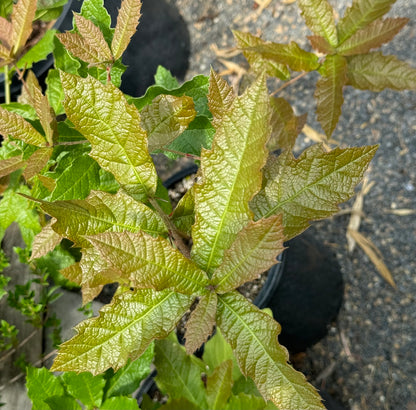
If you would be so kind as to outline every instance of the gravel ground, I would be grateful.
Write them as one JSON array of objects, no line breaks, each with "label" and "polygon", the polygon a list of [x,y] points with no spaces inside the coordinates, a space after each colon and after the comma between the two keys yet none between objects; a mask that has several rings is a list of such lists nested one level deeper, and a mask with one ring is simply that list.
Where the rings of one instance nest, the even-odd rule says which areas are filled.
[{"label": "gravel ground", "polygon": [[[381,278],[373,264],[359,247],[349,254],[345,235],[349,219],[348,213],[316,224],[321,241],[335,250],[345,281],[345,300],[338,319],[325,339],[306,352],[299,366],[317,386],[324,389],[349,409],[416,409],[416,349],[416,270],[415,243],[416,225],[415,214],[399,215],[391,212],[400,209],[416,210],[416,146],[415,142],[416,124],[416,92],[400,92],[387,91],[376,93],[346,89],[342,118],[332,137],[344,146],[353,146],[379,143],[380,146],[367,177],[374,185],[364,199],[363,218],[360,231],[378,247],[398,287],[394,289]],[[235,46],[230,29],[247,30],[268,40],[279,42],[297,41],[301,46],[308,47],[305,36],[307,31],[295,2],[273,0],[263,10],[252,0],[169,0],[178,7],[188,26],[191,42],[191,58],[187,79],[198,73],[208,74],[210,66],[219,71],[225,70],[211,45],[224,49]],[[411,21],[391,43],[383,47],[384,54],[394,54],[416,67],[416,0],[399,0],[388,15],[409,17]],[[308,124],[320,132],[314,113],[313,91],[316,78],[312,73],[278,94],[293,104],[297,114],[309,113]],[[350,2],[342,0],[331,1],[337,13],[341,13]],[[310,141],[301,134],[297,150],[303,149]],[[247,68],[242,57],[236,56],[231,60]],[[343,205],[342,209],[351,208],[351,202]],[[280,85],[271,84],[272,90]]]}]

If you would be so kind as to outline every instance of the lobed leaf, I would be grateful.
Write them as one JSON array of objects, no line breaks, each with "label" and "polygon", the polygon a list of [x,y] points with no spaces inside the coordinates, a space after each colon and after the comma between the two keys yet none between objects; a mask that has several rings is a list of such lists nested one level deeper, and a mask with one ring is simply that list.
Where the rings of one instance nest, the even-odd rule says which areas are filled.
[{"label": "lobed leaf", "polygon": [[265,145],[270,135],[269,121],[270,117],[269,100],[264,76],[262,76],[241,96],[236,98],[231,109],[223,115],[223,119],[217,127],[211,150],[202,152],[201,165],[202,183],[194,184],[195,204],[195,223],[192,228],[193,245],[191,255],[193,260],[210,275],[221,263],[224,252],[234,240],[237,234],[248,222],[252,218],[252,214],[248,206],[248,202],[261,187],[261,171],[266,153]]},{"label": "lobed leaf", "polygon": [[35,15],[37,2],[30,0],[18,0],[18,2],[13,6],[13,10],[11,18],[12,24],[11,41],[10,43],[13,47],[13,54],[15,55],[22,49],[29,37],[32,32],[32,23],[34,19]]},{"label": "lobed leaf", "polygon": [[186,324],[185,341],[185,347],[188,354],[193,354],[201,345],[207,341],[208,337],[212,334],[215,323],[217,304],[217,296],[215,292],[208,292],[207,294],[201,297],[196,307],[192,312]]},{"label": "lobed leaf", "polygon": [[303,374],[294,370],[287,362],[289,357],[287,350],[278,343],[277,339],[281,327],[268,315],[260,310],[249,302],[241,295],[237,291],[218,296],[217,323],[233,350],[240,368],[246,377],[251,377],[265,400],[270,400],[279,408],[298,410],[299,409],[325,409],[317,392],[306,380]]},{"label": "lobed leaf", "polygon": [[23,159],[22,161],[22,157],[23,156],[20,155],[9,158],[0,160],[0,178],[1,178],[8,175],[13,172],[23,167],[26,163]]},{"label": "lobed leaf", "polygon": [[58,220],[52,225],[54,230],[61,235],[69,239],[79,246],[83,247],[87,247],[91,246],[89,241],[85,239],[85,235],[92,235],[108,231],[129,231],[134,232],[143,231],[151,235],[161,235],[166,234],[167,230],[161,218],[153,211],[145,205],[132,199],[121,191],[114,195],[101,191],[94,191],[84,200],[74,200],[50,202],[41,201],[41,208],[47,213]]},{"label": "lobed leaf", "polygon": [[46,255],[46,254],[55,249],[55,248],[61,241],[62,237],[57,233],[53,230],[51,226],[55,221],[53,218],[49,223],[45,225],[42,229],[35,237],[32,244],[32,252],[30,260],[36,259]]},{"label": "lobed leaf", "polygon": [[263,40],[249,33],[245,33],[234,30],[233,34],[239,48],[241,48],[245,57],[249,63],[251,70],[258,74],[265,72],[268,76],[276,77],[282,80],[287,80],[291,77],[289,71],[285,64],[275,62],[264,58],[259,54],[253,51],[250,51],[250,48],[262,45],[265,43]]},{"label": "lobed leaf", "polygon": [[327,56],[322,66],[322,76],[317,82],[316,89],[314,96],[317,102],[317,117],[328,138],[331,136],[337,124],[342,111],[343,97],[343,88],[347,82],[347,62],[345,58],[336,54]]},{"label": "lobed leaf", "polygon": [[339,21],[337,26],[339,41],[339,46],[358,31],[387,13],[396,0],[353,0],[352,6],[347,9],[344,15]]},{"label": "lobed leaf", "polygon": [[330,5],[327,0],[298,0],[298,5],[301,11],[301,13],[308,27],[317,35],[325,38],[331,46],[336,47],[338,43],[337,27],[336,26],[332,7]]},{"label": "lobed leaf", "polygon": [[232,360],[227,360],[214,370],[212,374],[207,377],[207,396],[208,408],[214,410],[222,410],[226,408],[227,401],[231,395],[231,391],[233,383],[232,374],[233,364]]},{"label": "lobed leaf", "polygon": [[91,155],[100,165],[104,169],[112,173],[125,191],[135,199],[142,200],[155,193],[157,183],[157,177],[153,162],[148,152],[146,132],[140,127],[140,117],[136,108],[132,105],[128,104],[122,92],[111,84],[104,85],[92,77],[83,78],[61,72],[61,78],[66,97],[63,105],[68,117],[78,131],[82,133],[90,142],[92,146]]},{"label": "lobed leaf", "polygon": [[126,49],[130,41],[131,37],[135,34],[138,23],[141,16],[140,12],[142,4],[140,0],[123,0],[118,14],[117,21],[111,45],[111,49],[115,60],[120,58]]},{"label": "lobed leaf", "polygon": [[282,220],[282,215],[274,215],[266,219],[261,219],[256,222],[251,221],[240,231],[235,240],[224,254],[224,258],[222,263],[214,272],[212,279],[212,283],[215,287],[217,293],[225,293],[234,290],[243,284],[256,278],[272,266],[276,264],[276,258],[284,249],[283,242],[284,238]]},{"label": "lobed leaf", "polygon": [[103,307],[100,311],[100,316],[82,322],[75,327],[77,335],[61,345],[52,367],[51,371],[88,371],[95,375],[100,373],[111,367],[116,370],[124,366],[129,358],[135,360],[145,351],[152,340],[166,337],[173,329],[182,316],[191,305],[193,298],[167,290],[160,292],[147,289],[133,291],[129,291],[114,297],[112,303]]},{"label": "lobed leaf", "polygon": [[160,95],[154,99],[150,105],[145,106],[141,112],[141,124],[143,128],[147,133],[148,137],[148,151],[152,152],[168,145],[182,133],[194,119],[196,115],[192,98],[186,96],[178,97],[170,95]]},{"label": "lobed leaf", "polygon": [[395,90],[416,89],[416,69],[411,67],[410,65],[394,56],[385,56],[380,52],[373,52],[363,55],[359,55],[348,58],[347,74],[348,78],[348,84],[358,89],[378,92],[388,88]]},{"label": "lobed leaf", "polygon": [[407,18],[387,18],[386,20],[378,19],[364,28],[358,31],[337,48],[337,52],[345,56],[359,54],[367,54],[371,49],[380,47],[383,44],[391,41],[398,32],[408,23],[409,19]]},{"label": "lobed leaf", "polygon": [[368,146],[342,149],[336,148],[329,152],[325,152],[321,145],[314,145],[306,149],[296,160],[291,152],[284,152],[278,158],[271,156],[263,171],[264,175],[264,187],[254,198],[250,204],[257,220],[278,213],[283,213],[283,223],[286,240],[290,239],[302,232],[309,226],[309,221],[322,219],[334,214],[338,211],[337,204],[346,201],[354,195],[354,189],[361,179],[376,151],[378,146]]}]

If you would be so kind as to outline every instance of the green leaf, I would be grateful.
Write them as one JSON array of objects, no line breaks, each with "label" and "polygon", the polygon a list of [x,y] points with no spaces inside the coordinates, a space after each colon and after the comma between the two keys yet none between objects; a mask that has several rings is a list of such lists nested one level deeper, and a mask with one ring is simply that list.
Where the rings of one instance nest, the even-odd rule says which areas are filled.
[{"label": "green leaf", "polygon": [[108,399],[101,405],[100,410],[140,410],[138,406],[137,400],[135,398],[118,396],[120,397],[112,397]]},{"label": "green leaf", "polygon": [[178,97],[167,95],[160,95],[154,99],[150,105],[145,106],[141,112],[141,125],[148,135],[148,147],[150,153],[169,144],[183,132],[194,119],[196,115],[192,98],[186,96]]},{"label": "green leaf", "polygon": [[39,174],[47,165],[50,158],[53,152],[53,147],[44,147],[38,149],[30,156],[26,162],[26,168],[24,169],[23,176],[27,181],[31,179],[35,176]]},{"label": "green leaf", "polygon": [[317,82],[316,89],[314,96],[317,101],[317,118],[326,134],[329,138],[331,136],[338,122],[341,113],[343,101],[343,88],[346,84],[347,80],[347,63],[344,57],[337,55],[329,55],[326,58],[322,66],[322,76]]},{"label": "green leaf", "polygon": [[193,188],[191,187],[185,194],[181,199],[177,205],[171,217],[172,221],[179,231],[189,236],[191,235],[191,228],[195,221],[194,212],[194,197]]},{"label": "green leaf", "polygon": [[114,34],[111,45],[111,49],[115,60],[119,59],[127,48],[131,38],[135,33],[141,15],[140,13],[142,2],[135,0],[124,0],[121,4],[118,15]]},{"label": "green leaf", "polygon": [[296,42],[292,41],[290,44],[283,44],[268,42],[263,42],[262,44],[252,47],[246,48],[245,50],[258,54],[262,59],[282,64],[288,65],[291,70],[296,71],[312,71],[317,69],[320,65],[318,56],[314,54],[301,49]]},{"label": "green leaf", "polygon": [[28,120],[32,120],[34,121],[38,119],[35,109],[30,105],[16,102],[12,102],[8,104],[1,104],[0,106],[6,110],[10,112],[13,112]]},{"label": "green leaf", "polygon": [[325,38],[331,46],[336,47],[338,44],[337,28],[335,22],[333,10],[327,0],[298,0],[298,5],[301,10],[301,13],[308,27],[316,34]]},{"label": "green leaf", "polygon": [[111,23],[111,18],[107,10],[104,6],[103,0],[84,0],[82,4],[81,15],[85,18],[92,21],[97,27],[99,27],[105,38],[108,44],[110,44],[113,34],[114,29],[110,29]]},{"label": "green leaf", "polygon": [[[154,407],[160,410],[185,410],[183,409],[190,410],[202,410],[200,406],[190,401],[183,397],[175,399],[170,399],[167,403],[160,407]],[[144,407],[142,408],[147,410],[148,409]],[[142,405],[143,406],[143,402]]]},{"label": "green leaf", "polygon": [[247,282],[256,278],[262,273],[266,271],[272,266],[276,264],[276,258],[284,249],[283,243],[284,237],[283,232],[282,215],[275,215],[266,219],[261,219],[256,222],[250,221],[239,233],[229,249],[225,252],[223,262],[215,271],[212,278],[212,283],[215,287],[217,293],[225,293],[235,289]]},{"label": "green leaf", "polygon": [[185,347],[188,354],[194,353],[208,338],[212,334],[215,323],[216,310],[217,306],[217,296],[215,292],[210,292],[200,298],[200,299],[196,307],[192,312],[186,324],[185,340],[186,339]]},{"label": "green leaf", "polygon": [[240,393],[236,396],[231,396],[229,401],[224,409],[225,410],[245,410],[249,409],[254,410],[264,410],[266,406],[266,403],[262,397],[250,395],[244,393]]},{"label": "green leaf", "polygon": [[[48,406],[47,410],[63,410],[61,409],[70,410],[82,410],[82,408],[75,398],[70,396],[61,396],[55,395],[57,396],[52,396],[45,399],[45,404],[46,402]],[[46,407],[43,408],[46,409]]]},{"label": "green leaf", "polygon": [[154,344],[152,343],[140,357],[140,358],[133,361],[128,361],[126,365],[120,369],[115,374],[110,368],[109,372],[110,372],[106,389],[106,397],[128,395],[136,391],[141,381],[145,379],[150,373],[150,366],[153,360],[154,354]]},{"label": "green leaf", "polygon": [[285,64],[275,62],[264,58],[258,52],[250,51],[250,47],[262,46],[265,42],[261,39],[249,33],[245,33],[234,30],[233,34],[239,48],[241,48],[245,57],[249,63],[251,70],[257,74],[260,74],[264,72],[269,76],[276,77],[282,80],[288,80],[290,76],[289,70]]},{"label": "green leaf", "polygon": [[48,30],[39,41],[24,54],[22,58],[20,58],[16,64],[18,68],[23,69],[28,69],[32,67],[33,63],[44,60],[53,52],[54,46],[54,38],[57,31],[55,30]]},{"label": "green leaf", "polygon": [[100,373],[111,367],[116,370],[124,366],[129,358],[135,360],[145,351],[152,340],[166,337],[173,329],[192,303],[192,297],[167,290],[161,292],[145,289],[114,296],[112,303],[100,309],[100,316],[82,322],[76,326],[77,335],[63,344],[60,348],[51,370],[56,371],[63,371],[72,370],[77,372],[88,371],[95,375]]},{"label": "green leaf", "polygon": [[359,55],[348,58],[348,70],[347,74],[348,78],[348,84],[358,89],[374,91],[378,92],[388,88],[395,90],[416,89],[416,69],[405,62],[398,59],[394,56],[385,56],[378,52],[373,52],[365,55]]},{"label": "green leaf", "polygon": [[261,171],[266,153],[265,145],[270,135],[269,118],[270,118],[269,99],[264,76],[262,76],[241,96],[236,98],[231,109],[224,116],[217,128],[211,151],[203,151],[201,161],[201,175],[204,182],[194,185],[195,201],[195,223],[192,228],[193,244],[191,255],[194,261],[210,275],[221,263],[224,252],[234,240],[237,234],[248,222],[253,217],[247,203],[261,187]]},{"label": "green leaf", "polygon": [[198,75],[184,83],[178,88],[171,89],[170,87],[166,88],[159,85],[150,86],[146,91],[144,96],[136,98],[131,97],[128,99],[129,103],[133,103],[139,110],[142,110],[144,106],[148,105],[158,96],[162,94],[171,95],[179,97],[185,95],[191,97],[194,101],[196,112],[200,115],[210,116],[207,104],[207,96],[209,84],[209,80],[207,76],[202,75]]},{"label": "green leaf", "polygon": [[177,399],[184,398],[197,405],[203,408],[207,408],[206,404],[205,391],[201,377],[202,368],[195,363],[196,358],[187,355],[184,349],[177,341],[169,339],[155,341],[155,365],[158,372],[155,380],[161,392],[169,395],[170,399]]},{"label": "green leaf", "polygon": [[337,48],[337,52],[345,56],[359,54],[367,54],[371,49],[380,47],[383,44],[391,41],[398,32],[408,23],[409,19],[407,18],[388,18],[384,20],[380,18],[357,32]]},{"label": "green leaf", "polygon": [[78,399],[85,405],[89,407],[100,407],[103,397],[103,391],[106,381],[102,376],[94,376],[88,372],[77,374],[73,372],[67,372],[62,375],[62,379],[65,383],[65,387],[69,394]]},{"label": "green leaf", "polygon": [[49,199],[50,201],[79,199],[83,199],[87,197],[92,189],[98,189],[100,182],[99,170],[100,168],[96,161],[86,154],[83,154],[75,159],[58,177],[56,180],[56,186]]},{"label": "green leaf", "polygon": [[6,159],[0,160],[0,178],[6,176],[15,171],[23,167],[26,163],[27,162],[23,161],[21,156],[17,156]]},{"label": "green leaf", "polygon": [[368,146],[342,149],[338,148],[326,153],[321,145],[314,145],[307,149],[296,159],[291,152],[284,152],[278,157],[271,156],[264,169],[264,187],[254,198],[250,204],[257,220],[274,214],[283,213],[284,232],[287,241],[306,229],[311,221],[325,218],[337,212],[339,203],[346,201],[354,195],[354,189],[361,179],[376,151],[378,146]]},{"label": "green leaf", "polygon": [[[56,69],[64,71],[73,74],[77,74],[78,70],[81,66],[80,62],[76,59],[72,57],[59,40],[55,35],[54,42],[54,49],[53,53],[54,59],[54,65]],[[61,102],[64,99],[62,98]]]},{"label": "green leaf", "polygon": [[396,0],[353,0],[352,6],[347,9],[344,15],[340,20],[337,25],[339,44],[340,45],[358,31],[377,19],[381,17],[388,12]]},{"label": "green leaf", "polygon": [[100,257],[105,259],[108,267],[119,274],[120,278],[129,281],[132,287],[147,288],[151,287],[157,290],[170,289],[187,294],[203,294],[207,292],[205,288],[208,284],[206,273],[199,269],[188,259],[182,255],[179,251],[172,247],[168,240],[161,237],[155,238],[143,232],[107,232],[87,237],[95,249],[99,251]]},{"label": "green leaf", "polygon": [[231,390],[233,382],[232,375],[233,363],[231,359],[227,361],[223,362],[220,366],[216,368],[212,374],[207,377],[207,400],[209,409],[216,410],[223,410],[226,406],[227,401],[231,394]]},{"label": "green leaf", "polygon": [[294,370],[287,362],[289,357],[286,349],[278,344],[277,338],[281,327],[271,317],[254,306],[235,290],[235,292],[218,296],[218,304],[217,323],[233,350],[243,374],[253,379],[264,399],[272,401],[277,407],[296,410],[301,409],[324,409],[320,397],[316,391],[306,380],[303,374]]},{"label": "green leaf", "polygon": [[45,202],[41,202],[41,208],[47,213],[58,220],[53,225],[53,229],[61,235],[69,239],[81,247],[90,247],[90,243],[83,236],[96,234],[110,230],[117,231],[123,231],[125,230],[133,232],[144,231],[151,235],[158,235],[166,233],[167,230],[161,218],[149,208],[143,204],[136,201],[124,193],[120,192],[115,195],[99,191],[94,191],[84,200],[57,201],[53,203]]},{"label": "green leaf", "polygon": [[49,409],[49,406],[45,403],[45,399],[57,395],[62,396],[64,393],[64,389],[61,383],[49,370],[44,367],[40,368],[35,368],[30,366],[27,369],[26,388],[27,386],[28,395],[32,402],[33,406],[33,410],[40,410]]},{"label": "green leaf", "polygon": [[7,141],[7,136],[10,135],[14,138],[22,141],[28,144],[34,145],[40,147],[45,146],[46,142],[45,137],[38,132],[31,124],[22,117],[14,112],[10,112],[0,106],[0,134],[4,135]]},{"label": "green leaf", "polygon": [[125,100],[123,93],[112,84],[104,85],[92,77],[82,78],[61,72],[61,78],[66,97],[64,105],[68,117],[78,131],[82,133],[90,142],[92,146],[91,156],[99,163],[102,168],[112,173],[125,191],[136,199],[144,199],[155,192],[157,184],[157,177],[153,162],[147,150],[147,139],[146,134],[140,126],[140,117],[136,108]]},{"label": "green leaf", "polygon": [[172,75],[170,71],[162,66],[158,65],[156,73],[154,77],[155,83],[155,85],[163,87],[169,90],[172,90],[178,88],[179,86],[178,80],[173,76]]}]

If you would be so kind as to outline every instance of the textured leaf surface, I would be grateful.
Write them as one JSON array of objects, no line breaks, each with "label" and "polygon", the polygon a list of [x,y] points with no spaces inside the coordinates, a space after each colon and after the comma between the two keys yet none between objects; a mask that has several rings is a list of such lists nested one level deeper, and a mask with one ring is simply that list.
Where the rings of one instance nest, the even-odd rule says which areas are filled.
[{"label": "textured leaf surface", "polygon": [[320,219],[330,216],[338,211],[337,204],[345,201],[354,195],[354,188],[360,181],[369,163],[377,150],[377,146],[370,146],[342,149],[338,148],[326,153],[320,145],[314,145],[303,152],[296,160],[290,152],[285,152],[277,158],[271,156],[264,169],[264,187],[253,199],[251,206],[257,219],[282,212],[284,231],[287,240],[299,234],[309,226],[309,221]]},{"label": "textured leaf surface", "polygon": [[6,139],[9,134],[15,139],[19,139],[29,144],[41,147],[46,145],[45,137],[40,134],[31,124],[22,117],[14,112],[10,112],[1,107],[0,108],[0,132]]},{"label": "textured leaf surface", "polygon": [[216,269],[212,278],[212,283],[216,288],[216,293],[225,293],[235,289],[247,282],[256,278],[272,266],[276,264],[276,258],[284,249],[283,245],[284,235],[281,215],[275,215],[271,217],[254,222],[250,221],[246,227],[237,235],[236,239],[225,253],[222,264]]},{"label": "textured leaf surface", "polygon": [[325,38],[331,46],[337,46],[338,42],[337,29],[332,8],[327,0],[298,0],[298,5],[301,10],[301,13],[308,27],[316,34]]},{"label": "textured leaf surface", "polygon": [[56,115],[61,115],[64,111],[62,103],[64,98],[64,94],[62,86],[60,79],[59,71],[56,69],[51,69],[48,71],[48,75],[46,79],[47,88],[46,93],[48,100],[51,106],[55,110]]},{"label": "textured leaf surface", "polygon": [[53,147],[43,147],[45,148],[40,148],[35,151],[26,162],[26,167],[23,174],[26,180],[29,180],[36,175],[42,171],[46,166],[53,152]]},{"label": "textured leaf surface", "polygon": [[218,367],[214,371],[211,375],[207,377],[207,398],[209,409],[216,410],[223,410],[226,406],[227,401],[231,394],[231,390],[233,382],[232,375],[233,364],[232,359],[224,362]]},{"label": "textured leaf surface", "polygon": [[250,395],[243,393],[238,393],[240,394],[231,396],[229,401],[224,409],[225,410],[244,410],[251,409],[262,410],[266,408],[266,403],[262,397]]},{"label": "textured leaf surface", "polygon": [[82,281],[82,270],[81,270],[79,262],[76,263],[71,265],[67,267],[60,270],[60,272],[65,278],[81,287]]},{"label": "textured leaf surface", "polygon": [[371,49],[380,47],[383,44],[388,42],[393,39],[396,34],[408,23],[409,19],[407,18],[388,18],[384,20],[379,19],[357,32],[346,41],[339,47],[337,48],[337,52],[345,56],[350,55],[368,53]]},{"label": "textured leaf surface", "polygon": [[127,195],[121,192],[114,195],[100,191],[94,191],[84,200],[57,201],[53,203],[43,202],[41,204],[42,209],[50,215],[56,218],[57,222],[53,225],[53,229],[58,233],[74,242],[78,245],[84,247],[90,247],[89,242],[83,237],[86,235],[92,235],[111,230],[120,232],[125,230],[135,232],[142,230],[152,235],[157,235],[166,233],[166,228],[160,217],[149,208],[143,204],[136,201]]},{"label": "textured leaf surface", "polygon": [[143,108],[141,115],[142,126],[148,135],[148,147],[150,153],[169,144],[183,132],[193,120],[196,115],[192,98],[186,96],[178,97],[167,95],[160,95],[153,100],[151,104]]},{"label": "textured leaf surface", "polygon": [[218,124],[222,121],[223,114],[230,110],[232,105],[235,98],[233,88],[217,73],[211,68],[210,76],[209,93],[210,98],[208,103],[209,109],[213,117],[212,124]]},{"label": "textured leaf surface", "polygon": [[297,410],[302,409],[324,409],[320,397],[316,391],[306,380],[303,374],[294,370],[287,362],[288,358],[288,351],[278,343],[277,339],[281,327],[268,315],[258,309],[237,292],[234,292],[219,296],[218,303],[217,323],[233,350],[242,371],[245,375],[253,379],[265,400],[270,400],[280,408]]},{"label": "textured leaf surface", "polygon": [[208,338],[212,334],[215,322],[217,303],[217,296],[215,292],[209,292],[200,299],[197,306],[191,313],[186,325],[185,340],[186,338],[185,346],[187,353],[190,354],[194,353]]},{"label": "textured leaf surface", "polygon": [[7,48],[10,46],[11,40],[12,27],[12,23],[5,18],[0,15],[0,42],[4,44]]},{"label": "textured leaf surface", "polygon": [[41,231],[35,237],[32,244],[32,249],[31,260],[42,257],[55,248],[61,241],[62,237],[52,229],[51,224],[55,222],[53,218],[48,224],[43,227]]},{"label": "textured leaf surface", "polygon": [[192,297],[175,293],[171,291],[156,292],[149,289],[132,292],[126,292],[113,298],[113,302],[100,310],[100,316],[82,322],[76,326],[77,335],[63,344],[60,348],[51,370],[55,371],[88,371],[95,375],[100,373],[111,367],[116,370],[125,365],[129,358],[133,360],[139,357],[146,349],[153,339],[166,337],[173,329],[181,317],[191,305]]},{"label": "textured leaf surface", "polygon": [[131,286],[143,288],[151,287],[156,290],[171,289],[188,294],[202,294],[206,292],[205,287],[208,283],[208,279],[205,273],[196,267],[192,262],[171,246],[168,240],[160,237],[156,238],[142,232],[108,232],[88,237],[94,248],[98,250],[111,269],[119,273],[120,277],[130,281]]},{"label": "textured leaf surface", "polygon": [[87,19],[92,21],[96,26],[100,28],[108,44],[110,44],[112,34],[114,30],[110,28],[111,24],[111,17],[103,5],[104,4],[103,0],[89,0],[83,2],[81,10],[81,15]]},{"label": "textured leaf surface", "polygon": [[111,47],[112,52],[116,60],[120,58],[130,42],[131,37],[135,34],[139,19],[141,15],[140,13],[142,2],[137,0],[124,0],[121,4],[113,37]]},{"label": "textured leaf surface", "polygon": [[256,73],[260,74],[265,71],[267,75],[279,78],[282,80],[286,80],[290,78],[290,74],[288,69],[285,64],[275,62],[264,58],[259,54],[253,51],[249,48],[263,45],[265,42],[261,39],[249,33],[245,33],[237,31],[233,31],[234,36],[238,46],[243,50],[243,53],[249,63],[252,70]]},{"label": "textured leaf surface", "polygon": [[201,367],[195,364],[196,358],[187,355],[184,348],[175,341],[170,339],[156,341],[155,346],[155,365],[158,370],[155,380],[158,386],[163,393],[168,394],[171,399],[178,399],[182,397],[203,408],[207,408],[206,404],[204,387],[201,378]]},{"label": "textured leaf surface", "polygon": [[323,36],[313,35],[311,36],[307,36],[308,39],[312,47],[312,48],[321,53],[326,54],[333,54],[334,50],[334,49]]},{"label": "textured leaf surface", "polygon": [[128,397],[119,396],[115,397],[111,397],[109,398],[101,405],[100,410],[140,410],[138,406],[138,404],[136,398]]},{"label": "textured leaf surface", "polygon": [[125,191],[136,199],[142,199],[155,192],[157,184],[157,177],[153,162],[147,150],[147,139],[146,134],[140,126],[140,117],[136,108],[132,105],[128,104],[122,92],[111,84],[104,85],[92,77],[82,78],[62,72],[61,77],[66,97],[64,105],[68,117],[75,126],[91,143],[92,147],[91,156],[106,170],[112,173]]},{"label": "textured leaf surface", "polygon": [[343,101],[343,88],[347,81],[347,63],[344,57],[337,55],[331,55],[326,57],[322,67],[322,76],[317,82],[316,89],[314,96],[317,101],[317,117],[323,129],[328,137],[331,136],[338,122],[341,113]]},{"label": "textured leaf surface", "polygon": [[82,403],[91,408],[101,406],[103,395],[103,389],[106,383],[105,379],[101,376],[94,376],[88,372],[77,374],[73,372],[67,372],[62,375],[63,382],[65,382],[68,393],[80,400]]},{"label": "textured leaf surface", "polygon": [[388,12],[396,0],[353,0],[352,6],[347,9],[342,19],[338,23],[337,28],[338,30],[339,44],[341,44],[359,30],[375,20],[381,17]]},{"label": "textured leaf surface", "polygon": [[381,91],[386,88],[390,88],[394,90],[416,89],[416,69],[405,62],[398,59],[394,56],[385,56],[378,52],[374,52],[364,55],[358,55],[348,59],[348,84],[358,89],[376,91]]},{"label": "textured leaf surface", "polygon": [[191,235],[192,224],[193,225],[195,221],[194,210],[194,197],[193,188],[191,187],[185,194],[181,199],[177,205],[172,215],[171,219],[174,224],[179,230],[181,232],[189,236]]},{"label": "textured leaf surface", "polygon": [[269,121],[270,117],[269,100],[264,76],[262,76],[241,96],[236,98],[230,111],[224,114],[222,122],[218,125],[211,150],[202,152],[201,167],[202,183],[194,185],[195,201],[195,223],[192,228],[193,240],[192,257],[200,267],[210,274],[219,266],[222,260],[224,251],[230,246],[238,232],[245,226],[252,216],[247,203],[261,187],[261,172],[266,154],[265,145],[270,135]]},{"label": "textured leaf surface", "polygon": [[26,162],[22,160],[22,156],[16,156],[9,158],[1,160],[0,161],[0,178],[10,174],[11,173],[23,167],[23,166]]},{"label": "textured leaf surface", "polygon": [[32,31],[32,23],[34,19],[35,15],[37,2],[30,0],[19,0],[13,7],[12,18],[11,16],[12,26],[11,41],[11,45],[13,45],[13,53],[16,54],[24,46]]}]

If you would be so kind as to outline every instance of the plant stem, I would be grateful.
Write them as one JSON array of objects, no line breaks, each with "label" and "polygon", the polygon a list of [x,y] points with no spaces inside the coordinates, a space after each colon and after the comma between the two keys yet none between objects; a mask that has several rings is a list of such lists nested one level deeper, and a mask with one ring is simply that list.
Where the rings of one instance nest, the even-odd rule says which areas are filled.
[{"label": "plant stem", "polygon": [[4,67],[4,83],[5,97],[5,101],[8,105],[11,101],[10,92],[10,85],[9,72],[9,68],[7,64]]},{"label": "plant stem", "polygon": [[4,361],[5,360],[13,354],[20,348],[33,338],[40,329],[36,329],[23,340],[14,348],[13,348],[1,357],[0,358],[0,362]]},{"label": "plant stem", "polygon": [[299,80],[301,78],[305,76],[309,72],[302,72],[302,73],[295,77],[289,81],[285,83],[279,88],[272,93],[271,92],[271,96],[273,96],[281,91],[285,88]]},{"label": "plant stem", "polygon": [[163,220],[169,231],[169,234],[171,234],[176,245],[179,250],[185,257],[190,258],[190,251],[188,247],[183,241],[182,237],[181,237],[176,228],[170,219],[168,215],[165,214],[159,205],[155,198],[149,198],[149,201],[156,210]]}]

